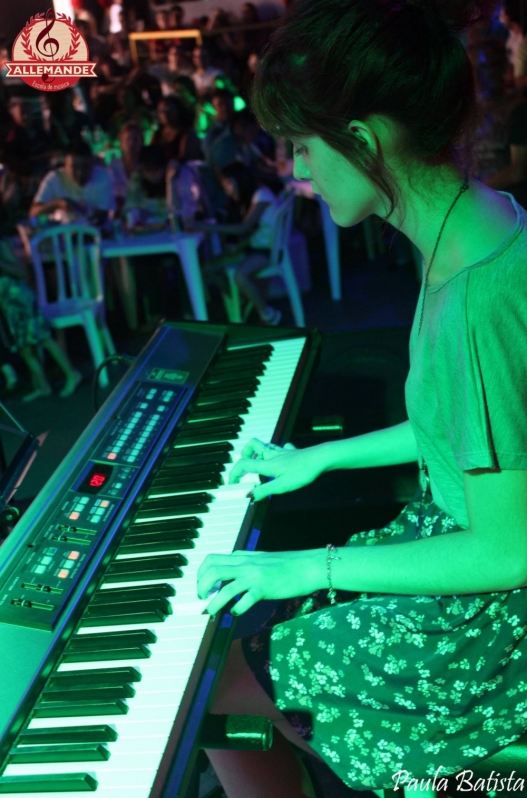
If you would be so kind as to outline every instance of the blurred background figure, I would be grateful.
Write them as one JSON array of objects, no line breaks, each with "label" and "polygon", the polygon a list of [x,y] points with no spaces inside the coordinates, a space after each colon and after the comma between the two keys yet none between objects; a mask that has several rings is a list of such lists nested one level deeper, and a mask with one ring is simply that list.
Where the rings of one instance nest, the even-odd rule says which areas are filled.
[{"label": "blurred background figure", "polygon": [[161,100],[157,107],[157,112],[160,126],[153,136],[152,143],[160,146],[164,149],[167,159],[173,158],[182,161],[202,159],[203,155],[200,141],[193,126],[195,119],[191,109],[175,96],[170,96]]},{"label": "blurred background figure", "polygon": [[497,39],[486,39],[468,48],[469,56],[474,67],[477,81],[481,120],[474,146],[475,163],[474,176],[492,188],[511,193],[522,206],[527,205],[527,101],[523,97],[508,93],[506,87],[506,77],[508,69],[508,60],[505,44]]},{"label": "blurred background figure", "polygon": [[86,142],[81,140],[69,145],[65,152],[64,166],[49,172],[40,184],[29,211],[29,215],[33,217],[53,214],[54,218],[63,223],[85,220],[102,225],[108,217],[109,212],[115,210],[115,203],[111,178],[107,169],[95,163],[90,147]]},{"label": "blurred background figure", "polygon": [[198,97],[203,97],[211,93],[216,86],[216,81],[219,77],[223,77],[222,70],[212,66],[210,52],[203,46],[199,46],[194,48],[192,56],[193,58],[194,70],[192,77],[196,87]]},{"label": "blurred background figure", "polygon": [[507,51],[512,70],[507,74],[506,86],[514,86],[520,91],[527,91],[527,44],[523,27],[524,21],[522,17],[522,6],[523,0],[504,0],[499,17],[500,22],[505,26],[509,33],[506,43]]},{"label": "blurred background figure", "polygon": [[40,99],[44,129],[49,137],[52,149],[63,150],[74,142],[80,139],[84,130],[89,131],[92,127],[90,117],[85,113],[75,109],[75,95],[72,87],[62,91],[52,92],[43,95]]},{"label": "blurred background figure", "polygon": [[140,158],[144,143],[143,129],[138,122],[131,121],[124,124],[120,131],[119,138],[121,157],[112,159],[109,166],[117,214],[122,210],[126,199],[129,184],[133,174],[139,170]]},{"label": "blurred background figure", "polygon": [[216,121],[211,125],[207,131],[202,145],[205,156],[206,157],[214,141],[230,127],[234,117],[234,98],[231,92],[226,89],[216,89],[212,94],[211,101],[216,117]]},{"label": "blurred background figure", "polygon": [[3,141],[3,149],[11,159],[17,159],[21,162],[26,161],[30,167],[32,174],[42,176],[47,171],[48,163],[52,150],[52,144],[51,137],[44,128],[41,116],[37,113],[36,108],[29,98],[15,96],[10,99],[8,103],[10,119]]},{"label": "blurred background figure", "polygon": [[277,196],[284,187],[278,178],[273,185],[273,190],[269,187],[258,183],[249,167],[239,161],[235,161],[219,170],[219,177],[224,191],[229,199],[228,214],[231,221],[223,224],[210,224],[206,222],[197,222],[194,228],[198,231],[226,234],[238,239],[223,256],[208,259],[204,265],[205,275],[213,279],[220,275],[220,286],[225,287],[224,267],[236,265],[235,280],[242,295],[253,304],[263,324],[277,325],[281,319],[281,311],[267,304],[265,296],[265,289],[258,286],[254,279],[255,274],[269,264],[278,203]]},{"label": "blurred background figure", "polygon": [[65,379],[64,386],[58,395],[65,399],[73,393],[83,379],[81,373],[74,368],[65,352],[52,337],[51,328],[38,307],[35,295],[22,279],[18,279],[6,273],[6,263],[0,260],[0,312],[7,325],[12,342],[11,351],[20,355],[29,372],[32,390],[23,396],[23,402],[30,402],[51,395],[52,389],[44,370],[37,349],[42,346],[58,365]]}]

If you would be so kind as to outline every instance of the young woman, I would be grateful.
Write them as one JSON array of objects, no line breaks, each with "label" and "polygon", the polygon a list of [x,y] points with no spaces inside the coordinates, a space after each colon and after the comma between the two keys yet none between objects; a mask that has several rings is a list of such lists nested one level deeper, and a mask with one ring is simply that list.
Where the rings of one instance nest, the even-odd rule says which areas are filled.
[{"label": "young woman", "polygon": [[422,486],[398,517],[385,528],[360,533],[339,549],[207,556],[198,573],[198,595],[205,599],[218,580],[228,583],[207,603],[212,615],[240,594],[232,612],[242,614],[260,599],[287,599],[264,629],[233,644],[211,709],[215,713],[257,713],[271,718],[277,731],[271,752],[209,751],[209,757],[230,798],[314,796],[313,788],[295,752],[297,748],[322,758],[348,786],[358,790],[394,788],[397,771],[418,779],[458,773],[510,744],[527,730],[525,664],[527,656],[527,437],[525,348],[527,324],[527,213],[510,194],[498,192],[468,177],[470,142],[477,121],[474,73],[458,34],[495,8],[494,2],[459,0],[303,0],[290,6],[285,24],[274,33],[256,73],[252,104],[262,126],[295,142],[295,177],[309,180],[329,204],[333,219],[341,226],[356,225],[372,213],[388,220],[421,250],[426,268],[410,342],[411,367],[405,390],[409,421],[391,428],[302,450],[250,440],[229,476],[231,484],[247,473],[273,478],[251,490],[255,500],[303,487],[325,471],[417,462],[423,467]]},{"label": "young woman", "polygon": [[201,221],[194,223],[193,229],[205,232],[212,232],[241,237],[235,245],[226,245],[227,252],[205,262],[205,274],[209,276],[224,272],[226,265],[237,265],[235,279],[241,293],[253,303],[263,323],[273,325],[280,324],[281,312],[267,303],[263,293],[254,281],[253,276],[269,264],[270,252],[278,203],[276,195],[283,189],[283,185],[278,177],[271,187],[259,184],[251,169],[241,162],[235,160],[219,171],[220,182],[230,201],[228,212],[231,218],[236,216],[240,222],[215,224]]}]

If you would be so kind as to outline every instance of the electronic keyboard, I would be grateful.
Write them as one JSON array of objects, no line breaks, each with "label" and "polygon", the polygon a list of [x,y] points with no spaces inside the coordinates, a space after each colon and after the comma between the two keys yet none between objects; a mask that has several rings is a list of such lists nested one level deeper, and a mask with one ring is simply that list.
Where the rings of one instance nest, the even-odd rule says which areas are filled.
[{"label": "electronic keyboard", "polygon": [[197,599],[197,568],[208,554],[255,548],[268,502],[251,506],[246,495],[260,480],[255,474],[244,474],[239,484],[228,485],[228,473],[251,437],[282,444],[287,440],[321,346],[321,334],[310,330],[257,328],[191,322],[162,324],[15,527],[0,551],[0,748],[0,796],[36,793],[65,798],[92,791],[97,798],[154,798],[184,796],[199,746],[199,730],[232,635],[232,616],[226,610],[214,620],[202,612],[207,602]]}]

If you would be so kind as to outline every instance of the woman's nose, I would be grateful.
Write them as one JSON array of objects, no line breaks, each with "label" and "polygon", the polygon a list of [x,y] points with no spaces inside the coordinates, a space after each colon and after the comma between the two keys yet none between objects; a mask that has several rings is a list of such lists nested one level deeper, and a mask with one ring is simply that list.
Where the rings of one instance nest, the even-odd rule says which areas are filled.
[{"label": "woman's nose", "polygon": [[311,179],[308,167],[303,163],[301,159],[296,159],[294,162],[293,176],[295,180],[306,180]]}]

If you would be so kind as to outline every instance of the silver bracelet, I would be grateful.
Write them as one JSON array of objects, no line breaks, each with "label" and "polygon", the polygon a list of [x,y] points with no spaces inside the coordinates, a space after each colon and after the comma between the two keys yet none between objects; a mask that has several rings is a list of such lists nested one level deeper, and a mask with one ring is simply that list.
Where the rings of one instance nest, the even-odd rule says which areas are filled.
[{"label": "silver bracelet", "polygon": [[328,583],[329,583],[328,598],[333,606],[336,604],[336,592],[332,585],[331,572],[331,560],[340,560],[341,558],[337,556],[338,548],[333,544],[327,544],[326,549],[327,552],[326,557],[326,564]]}]

